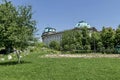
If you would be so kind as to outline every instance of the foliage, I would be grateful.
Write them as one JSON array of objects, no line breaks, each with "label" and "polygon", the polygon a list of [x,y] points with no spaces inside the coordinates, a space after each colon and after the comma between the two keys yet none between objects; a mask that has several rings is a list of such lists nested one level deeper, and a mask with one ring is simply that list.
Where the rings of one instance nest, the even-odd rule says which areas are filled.
[{"label": "foliage", "polygon": [[89,36],[90,32],[89,33],[88,28],[86,26],[81,29],[82,31],[81,35],[82,33],[82,44],[83,46],[90,45],[90,34]]},{"label": "foliage", "polygon": [[[93,50],[75,50],[71,52],[74,53],[86,53],[84,54],[89,53],[93,53]],[[69,53],[70,53],[70,52],[69,51]]]},{"label": "foliage", "polygon": [[51,49],[60,50],[60,44],[56,41],[51,41],[49,45],[49,46]]},{"label": "foliage", "polygon": [[12,48],[20,49],[24,49],[31,43],[29,42],[34,40],[34,39],[33,35],[35,31],[36,27],[35,29],[35,22],[36,21],[32,20],[32,7],[30,6],[23,6],[15,7],[10,1],[8,2],[5,0],[3,0],[3,2],[4,3],[0,4],[0,41],[2,45],[2,47],[6,47],[5,48],[8,52],[9,54],[10,50],[14,49]]},{"label": "foliage", "polygon": [[78,30],[72,30],[68,31],[65,31],[63,34],[61,43],[63,50],[70,50],[70,51],[74,50],[78,49],[77,50],[82,48],[82,36],[80,31]]},{"label": "foliage", "polygon": [[98,52],[102,52],[103,50],[103,43],[102,42],[98,42],[97,45],[97,50]]},{"label": "foliage", "polygon": [[84,45],[84,50],[91,50],[91,49],[90,45]]},{"label": "foliage", "polygon": [[69,30],[64,32],[62,37],[61,46],[63,51],[73,51],[86,50],[86,54],[87,52],[87,50],[91,50],[93,51],[94,49],[94,52],[111,53],[115,53],[116,52],[114,48],[115,48],[116,45],[120,45],[120,27],[117,28],[116,31],[110,27],[106,28],[104,26],[101,32],[93,31],[93,32],[88,30],[88,28],[86,27],[81,27],[83,28],[73,30]]},{"label": "foliage", "polygon": [[115,38],[115,45],[120,45],[120,26],[119,26],[116,31]]},{"label": "foliage", "polygon": [[12,3],[11,1],[3,0],[3,3],[0,4],[0,45],[1,45],[0,47],[4,47],[5,49],[5,53],[9,54],[10,53],[14,51],[15,49],[18,58],[18,62],[20,62],[20,52],[24,50],[29,46],[34,43],[35,40],[34,35],[34,34],[36,30],[35,24],[36,24],[35,20],[32,19],[32,7],[30,6],[23,6],[15,7]]},{"label": "foliage", "polygon": [[63,50],[66,51],[83,50],[91,50],[90,41],[90,37],[89,33],[90,33],[87,29],[87,27],[83,27],[80,29],[65,31],[63,34],[61,44]]},{"label": "foliage", "polygon": [[42,42],[36,42],[35,45],[35,47],[39,48],[48,47]]},{"label": "foliage", "polygon": [[90,41],[91,43],[91,50],[94,50],[95,51],[101,48],[102,46],[101,45],[102,43],[101,42],[100,33],[93,31],[95,32],[92,32]]},{"label": "foliage", "polygon": [[103,27],[101,34],[101,38],[103,45],[105,48],[105,49],[109,48],[113,48],[114,46],[115,33],[113,29],[111,27],[109,28],[105,28]]},{"label": "foliage", "polygon": [[115,49],[113,48],[107,48],[105,51],[106,54],[114,54],[115,53]]}]

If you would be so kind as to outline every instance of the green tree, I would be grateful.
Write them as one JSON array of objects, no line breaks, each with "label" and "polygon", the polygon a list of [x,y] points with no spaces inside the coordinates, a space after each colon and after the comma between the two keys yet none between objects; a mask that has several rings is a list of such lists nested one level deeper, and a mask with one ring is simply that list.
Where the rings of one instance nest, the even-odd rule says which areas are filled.
[{"label": "green tree", "polygon": [[90,49],[85,47],[87,46],[90,46],[90,33],[87,27],[86,26],[82,28],[81,27],[82,33],[82,41],[83,49]]},{"label": "green tree", "polygon": [[113,48],[114,46],[115,32],[111,27],[109,28],[105,28],[103,27],[101,34],[101,39],[103,44],[106,50],[108,48]]},{"label": "green tree", "polygon": [[82,42],[82,35],[80,30],[76,30],[75,33],[75,37],[76,41],[75,42],[75,46],[76,50],[80,50],[83,49]]},{"label": "green tree", "polygon": [[65,31],[63,34],[62,38],[61,45],[64,51],[65,50],[69,50],[69,51],[81,49],[82,43],[82,36],[80,31],[78,30],[68,30],[70,31]]},{"label": "green tree", "polygon": [[101,38],[100,37],[100,33],[98,32],[93,32],[91,35],[91,49],[95,51],[96,51],[99,45],[98,46],[98,41],[99,43]]},{"label": "green tree", "polygon": [[62,36],[62,38],[61,45],[63,50],[69,50],[70,51],[72,47],[73,46],[71,44],[75,43],[75,40],[73,32],[74,33],[72,30],[68,30],[70,31],[65,31]]},{"label": "green tree", "polygon": [[[21,50],[25,49],[31,42],[32,41],[34,40],[34,33],[36,29],[35,26],[35,22],[36,24],[35,20],[32,20],[32,7],[30,6],[23,6],[15,7],[10,0],[9,3],[7,0],[3,0],[3,2],[4,3],[0,4],[0,41],[2,45],[2,47],[5,47],[5,51],[6,49],[7,53],[10,53],[13,49],[14,48]],[[19,55],[18,56],[19,58]]]},{"label": "green tree", "polygon": [[120,45],[120,26],[119,26],[116,31],[115,38],[115,46],[118,45]]},{"label": "green tree", "polygon": [[105,50],[103,46],[103,44],[100,40],[97,44],[97,51],[100,52],[104,53],[104,49]]}]

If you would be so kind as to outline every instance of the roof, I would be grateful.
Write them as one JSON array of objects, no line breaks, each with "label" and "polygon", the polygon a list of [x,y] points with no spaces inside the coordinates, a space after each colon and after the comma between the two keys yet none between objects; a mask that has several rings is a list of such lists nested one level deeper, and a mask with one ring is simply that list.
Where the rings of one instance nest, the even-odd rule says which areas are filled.
[{"label": "roof", "polygon": [[84,21],[81,21],[79,22],[74,26],[78,28],[85,27],[85,26],[89,28],[91,27],[88,23]]},{"label": "roof", "polygon": [[[66,31],[75,30],[81,30],[81,28],[74,28],[72,29],[66,30],[58,32],[54,32],[44,33],[42,34],[42,38],[44,36],[48,36],[52,35],[61,34]],[[89,28],[87,29],[90,30],[96,31],[98,30],[94,27]]]}]

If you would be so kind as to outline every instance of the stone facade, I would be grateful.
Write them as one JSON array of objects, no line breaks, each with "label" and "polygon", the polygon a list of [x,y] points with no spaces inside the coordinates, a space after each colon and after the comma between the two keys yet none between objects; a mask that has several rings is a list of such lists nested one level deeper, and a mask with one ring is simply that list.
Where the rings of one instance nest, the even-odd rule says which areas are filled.
[{"label": "stone facade", "polygon": [[43,44],[44,42],[46,45],[50,45],[48,44],[52,41],[55,41],[60,42],[61,41],[63,32],[58,32],[54,33],[48,32],[47,34],[43,34],[42,37]]}]

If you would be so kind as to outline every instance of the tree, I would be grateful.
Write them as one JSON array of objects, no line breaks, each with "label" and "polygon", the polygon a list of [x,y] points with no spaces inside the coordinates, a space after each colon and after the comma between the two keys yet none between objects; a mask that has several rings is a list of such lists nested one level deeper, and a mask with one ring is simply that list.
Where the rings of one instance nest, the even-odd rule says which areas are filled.
[{"label": "tree", "polygon": [[91,35],[91,41],[90,39],[91,43],[91,49],[95,51],[96,51],[99,45],[98,46],[98,42],[102,41],[100,40],[101,38],[100,37],[100,33],[98,32],[93,32]]},{"label": "tree", "polygon": [[82,47],[82,36],[80,31],[78,30],[68,30],[70,31],[65,31],[62,36],[61,47],[62,45],[63,50],[69,50],[69,51],[81,49]]},{"label": "tree", "polygon": [[111,27],[109,28],[105,28],[103,27],[101,35],[101,39],[103,44],[105,48],[105,49],[110,48],[114,48],[114,42],[115,36],[115,32]]},{"label": "tree", "polygon": [[75,40],[76,38],[75,44],[76,48],[75,46],[76,50],[80,50],[83,49],[82,42],[82,35],[80,30],[76,30],[75,33]]},{"label": "tree", "polygon": [[62,36],[62,38],[61,45],[63,50],[71,50],[71,46],[70,45],[74,43],[75,43],[74,35],[72,30],[68,30],[70,31],[65,31]]},{"label": "tree", "polygon": [[22,50],[28,47],[26,46],[29,46],[30,42],[34,40],[34,33],[36,29],[35,26],[36,23],[35,20],[32,20],[32,7],[30,6],[23,6],[17,7],[13,6],[12,2],[10,1],[8,2],[7,0],[3,0],[3,2],[4,3],[0,4],[0,41],[2,45],[2,47],[5,47],[5,51],[6,49],[7,53],[11,53],[9,52],[13,51],[13,48],[20,49],[18,50]]},{"label": "tree", "polygon": [[115,46],[118,45],[120,45],[120,26],[119,26],[116,31],[115,36]]},{"label": "tree", "polygon": [[104,54],[104,49],[103,45],[101,41],[100,40],[97,44],[97,51],[99,52],[103,52]]},{"label": "tree", "polygon": [[[82,41],[83,49],[90,49],[90,32],[89,32],[87,27],[86,26],[82,28],[81,27],[82,33]],[[86,46],[89,46],[89,48],[86,48]]]},{"label": "tree", "polygon": [[62,42],[61,42],[63,50],[70,50],[68,51],[77,50],[91,50],[90,41],[90,33],[87,27],[83,27],[79,29],[77,29],[66,31],[64,32],[62,38]]}]

